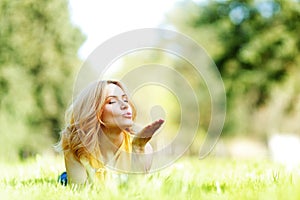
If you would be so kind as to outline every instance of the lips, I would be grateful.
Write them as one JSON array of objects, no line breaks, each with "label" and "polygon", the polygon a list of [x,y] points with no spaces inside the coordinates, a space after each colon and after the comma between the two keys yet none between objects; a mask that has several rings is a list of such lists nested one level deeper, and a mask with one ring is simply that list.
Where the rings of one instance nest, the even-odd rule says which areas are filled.
[{"label": "lips", "polygon": [[128,112],[122,115],[123,117],[131,119],[132,117],[132,113],[130,112]]}]

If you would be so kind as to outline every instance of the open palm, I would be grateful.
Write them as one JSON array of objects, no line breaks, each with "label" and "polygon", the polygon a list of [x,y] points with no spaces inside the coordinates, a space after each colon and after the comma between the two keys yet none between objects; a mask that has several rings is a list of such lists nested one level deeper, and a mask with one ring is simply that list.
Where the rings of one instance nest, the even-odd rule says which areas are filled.
[{"label": "open palm", "polygon": [[141,148],[143,148],[152,137],[155,132],[159,129],[164,122],[164,120],[160,119],[158,120],[157,120],[143,128],[143,129],[136,134],[132,142],[132,145]]}]

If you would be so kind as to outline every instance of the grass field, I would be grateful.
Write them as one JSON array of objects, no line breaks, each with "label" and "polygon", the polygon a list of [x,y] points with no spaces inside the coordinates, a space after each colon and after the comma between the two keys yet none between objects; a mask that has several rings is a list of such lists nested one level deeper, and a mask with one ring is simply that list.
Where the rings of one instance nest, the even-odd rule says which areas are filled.
[{"label": "grass field", "polygon": [[171,166],[165,169],[155,173],[146,175],[131,175],[126,179],[122,176],[117,178],[105,186],[99,187],[74,188],[61,186],[57,182],[58,175],[64,170],[62,157],[52,158],[38,157],[35,159],[16,164],[0,164],[1,177],[0,184],[0,199],[20,199],[24,200],[29,199],[62,199],[66,200],[83,199],[167,199],[244,199],[300,199],[300,168],[289,170],[282,166],[267,161],[259,160],[241,160],[217,159],[209,158],[202,160],[196,158],[184,157],[177,161]]}]

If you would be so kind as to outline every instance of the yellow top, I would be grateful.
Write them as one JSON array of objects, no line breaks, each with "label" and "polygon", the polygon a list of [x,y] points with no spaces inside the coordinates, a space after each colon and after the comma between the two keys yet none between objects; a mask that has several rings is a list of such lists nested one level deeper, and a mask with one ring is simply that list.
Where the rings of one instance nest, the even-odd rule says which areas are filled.
[{"label": "yellow top", "polygon": [[131,138],[128,132],[124,131],[123,130],[124,137],[123,141],[121,145],[115,154],[112,155],[111,158],[108,158],[108,163],[105,164],[101,163],[102,165],[97,169],[93,168],[88,160],[84,159],[80,160],[86,170],[89,182],[93,183],[99,181],[103,181],[108,178],[108,174],[107,173],[108,171],[121,172],[129,172],[131,167],[131,157],[132,147]]}]

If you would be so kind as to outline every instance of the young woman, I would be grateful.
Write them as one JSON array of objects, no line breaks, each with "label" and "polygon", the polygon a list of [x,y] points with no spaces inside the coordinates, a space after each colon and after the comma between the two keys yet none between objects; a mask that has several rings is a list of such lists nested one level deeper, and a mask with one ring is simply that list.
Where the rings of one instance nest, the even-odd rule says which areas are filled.
[{"label": "young woman", "polygon": [[61,133],[61,139],[58,145],[64,153],[66,172],[60,178],[61,182],[65,181],[76,184],[93,183],[98,180],[104,180],[108,169],[112,169],[121,172],[146,172],[150,170],[152,158],[151,154],[153,150],[149,142],[153,134],[160,128],[164,121],[160,119],[147,126],[139,131],[134,131],[132,128],[136,114],[136,110],[123,86],[120,82],[108,80],[109,81],[98,81],[93,83],[81,92],[67,111],[66,116],[67,125]]}]

